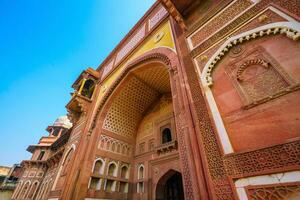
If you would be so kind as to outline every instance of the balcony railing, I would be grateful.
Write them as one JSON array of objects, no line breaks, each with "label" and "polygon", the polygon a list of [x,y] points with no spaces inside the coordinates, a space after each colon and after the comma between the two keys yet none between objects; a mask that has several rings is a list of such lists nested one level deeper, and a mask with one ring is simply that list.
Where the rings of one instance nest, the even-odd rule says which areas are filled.
[{"label": "balcony railing", "polygon": [[157,154],[158,153],[162,153],[172,151],[173,149],[177,149],[177,140],[175,140],[165,143],[162,144],[156,147]]}]

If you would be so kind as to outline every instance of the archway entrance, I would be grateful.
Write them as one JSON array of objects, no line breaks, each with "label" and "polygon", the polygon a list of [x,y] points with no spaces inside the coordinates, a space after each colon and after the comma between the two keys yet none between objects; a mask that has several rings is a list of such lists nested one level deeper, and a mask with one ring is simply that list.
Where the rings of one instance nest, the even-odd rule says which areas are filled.
[{"label": "archway entrance", "polygon": [[158,183],[156,189],[156,200],[184,200],[184,193],[183,189],[182,178],[181,173],[178,172],[173,170],[169,170],[163,177],[162,176]]},{"label": "archway entrance", "polygon": [[[180,156],[175,156],[178,152],[175,116],[173,109],[173,95],[174,89],[172,75],[166,66],[160,62],[154,61],[147,63],[143,63],[127,72],[118,84],[104,107],[101,115],[102,125],[99,148],[103,151],[111,152],[101,158],[117,162],[119,169],[123,165],[129,166],[130,169],[127,177],[122,177],[117,174],[113,176],[118,178],[115,191],[108,191],[104,188],[105,193],[100,198],[129,199],[146,199],[155,195],[150,183],[153,179],[153,173],[148,173],[153,170],[150,161],[160,160],[163,155],[164,159],[169,157],[168,161],[161,162],[173,162],[177,168]],[[123,190],[123,184],[129,185],[129,179],[133,179],[136,186],[127,190]],[[105,183],[112,180],[112,176],[105,172],[103,178]],[[169,190],[176,190],[176,185],[171,185],[172,179],[167,184]],[[180,196],[176,198],[172,196],[168,199],[181,199]]]}]

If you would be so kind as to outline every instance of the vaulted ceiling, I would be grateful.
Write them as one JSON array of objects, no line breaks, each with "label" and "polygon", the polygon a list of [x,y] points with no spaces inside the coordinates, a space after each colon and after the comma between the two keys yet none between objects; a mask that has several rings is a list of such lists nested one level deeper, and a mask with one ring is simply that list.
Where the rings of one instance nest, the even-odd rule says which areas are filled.
[{"label": "vaulted ceiling", "polygon": [[162,94],[169,93],[171,92],[170,84],[169,75],[167,68],[158,64],[153,64],[153,65],[145,67],[141,69],[131,72],[119,86],[121,89],[112,99],[111,105],[107,113],[104,121],[103,128],[110,131],[123,136],[131,138],[134,136],[138,126],[148,108],[157,101],[158,101]]}]

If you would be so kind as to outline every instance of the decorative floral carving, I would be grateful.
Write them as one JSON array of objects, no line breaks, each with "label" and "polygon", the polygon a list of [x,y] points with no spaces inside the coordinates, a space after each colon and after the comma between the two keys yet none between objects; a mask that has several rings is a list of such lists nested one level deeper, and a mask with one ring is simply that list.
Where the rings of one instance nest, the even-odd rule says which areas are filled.
[{"label": "decorative floral carving", "polygon": [[248,189],[247,187],[247,193],[250,200],[275,200],[273,199],[279,200],[296,199],[300,198],[300,182],[298,183],[286,185],[264,186],[258,186],[254,188],[249,187]]},{"label": "decorative floral carving", "polygon": [[204,72],[203,71],[204,75],[203,76],[205,77],[206,83],[209,87],[213,85],[212,74],[214,68],[217,64],[232,47],[247,41],[260,37],[273,34],[273,35],[278,34],[284,34],[289,38],[296,40],[300,39],[300,32],[289,27],[289,24],[288,24],[283,23],[279,26],[274,25],[271,29],[270,27],[266,28],[261,28],[263,29],[250,33],[246,34],[248,35],[243,34],[239,37],[231,41],[227,42],[227,45],[223,47],[219,53],[212,58],[210,60],[209,64],[206,65],[208,66]]},{"label": "decorative floral carving", "polygon": [[197,30],[197,32],[192,36],[191,37],[191,41],[194,47],[198,44],[202,42],[204,40],[208,39],[210,35],[211,35],[218,29],[223,26],[228,22],[233,19],[240,13],[246,10],[252,4],[251,1],[243,0],[238,0],[232,4],[226,9],[225,9],[216,17],[215,17],[201,28]]},{"label": "decorative floral carving", "polygon": [[238,27],[244,24],[256,15],[264,8],[265,8],[272,3],[278,5],[294,14],[299,16],[300,14],[299,4],[299,0],[263,0],[258,3],[252,7],[248,9],[248,11],[243,13],[237,18],[233,20],[226,26],[224,28],[217,32],[194,49],[190,54],[194,57],[202,52],[206,50],[218,41],[226,36],[232,32]]},{"label": "decorative floral carving", "polygon": [[243,153],[228,155],[230,156],[225,156],[224,163],[226,167],[227,174],[233,176],[251,176],[264,173],[271,170],[275,171],[279,171],[283,168],[295,169],[299,169],[300,163],[300,141],[292,142],[271,147]]},{"label": "decorative floral carving", "polygon": [[251,51],[241,57],[238,58],[229,63],[228,67],[226,67],[226,71],[237,90],[244,104],[244,108],[247,109],[265,102],[296,90],[297,90],[299,84],[295,84],[295,82],[289,75],[271,55],[262,47],[258,46]]},{"label": "decorative floral carving", "polygon": [[242,55],[244,53],[245,49],[242,45],[237,45],[233,47],[232,48],[229,53],[229,56],[234,57],[238,57]]},{"label": "decorative floral carving", "polygon": [[239,81],[243,81],[242,74],[245,70],[248,67],[252,65],[260,65],[266,67],[264,68],[268,68],[269,66],[268,62],[264,61],[266,60],[260,59],[250,59],[252,60],[248,60],[241,65],[238,69],[236,75],[236,79]]}]

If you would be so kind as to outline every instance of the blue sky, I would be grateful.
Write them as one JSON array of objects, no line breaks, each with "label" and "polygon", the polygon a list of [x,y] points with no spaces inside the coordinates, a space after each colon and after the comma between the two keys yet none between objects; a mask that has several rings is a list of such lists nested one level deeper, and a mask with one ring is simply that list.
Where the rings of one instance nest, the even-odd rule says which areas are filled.
[{"label": "blue sky", "polygon": [[0,0],[0,7],[0,126],[0,165],[9,166],[24,159],[30,159],[30,154],[26,150],[28,145],[37,143],[40,137],[47,134],[45,128],[54,122],[57,117],[66,114],[65,105],[70,99],[71,86],[82,70],[88,67],[96,68],[134,25],[152,5],[156,0],[50,0],[32,0],[28,1],[20,0]]}]

